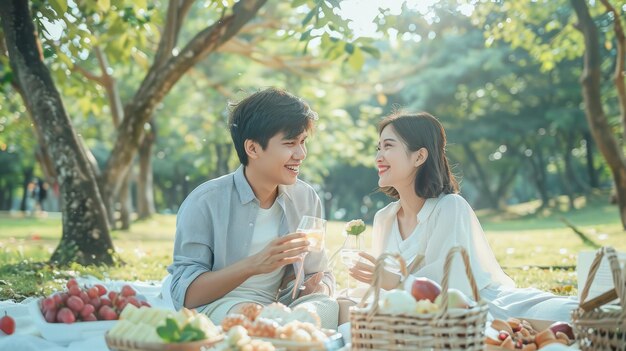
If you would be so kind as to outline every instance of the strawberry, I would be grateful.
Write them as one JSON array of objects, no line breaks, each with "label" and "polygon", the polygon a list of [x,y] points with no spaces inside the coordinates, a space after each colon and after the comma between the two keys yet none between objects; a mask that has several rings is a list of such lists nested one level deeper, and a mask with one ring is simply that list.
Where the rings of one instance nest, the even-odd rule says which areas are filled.
[{"label": "strawberry", "polygon": [[10,335],[14,333],[15,329],[15,322],[13,318],[7,314],[6,310],[5,315],[1,318],[0,319],[0,330],[2,330],[5,334]]}]

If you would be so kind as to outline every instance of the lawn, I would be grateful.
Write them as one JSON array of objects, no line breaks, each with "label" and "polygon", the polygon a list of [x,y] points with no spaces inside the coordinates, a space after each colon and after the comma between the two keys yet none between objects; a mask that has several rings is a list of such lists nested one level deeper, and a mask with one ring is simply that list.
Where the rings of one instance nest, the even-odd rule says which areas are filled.
[{"label": "lawn", "polygon": [[[626,234],[622,229],[616,206],[607,205],[604,197],[597,197],[588,201],[582,197],[578,202],[580,209],[563,213],[555,209],[537,211],[538,203],[528,203],[511,207],[504,212],[479,211],[478,215],[485,230],[489,241],[500,263],[520,287],[535,287],[567,295],[575,295],[577,282],[575,268],[577,253],[582,250],[592,250],[560,220],[565,218],[599,245],[611,245],[622,251],[626,250]],[[171,261],[174,237],[175,215],[158,215],[151,219],[134,223],[130,231],[114,231],[112,235],[117,254],[124,263],[113,267],[54,267],[44,264],[51,254],[60,238],[61,220],[59,216],[50,215],[46,218],[22,218],[0,213],[0,300],[13,299],[19,301],[29,296],[44,295],[58,289],[68,277],[78,275],[91,275],[101,278],[131,280],[161,280],[165,275],[167,266]],[[327,247],[331,253],[340,246],[343,240],[341,233],[344,222],[330,222],[327,229]],[[345,286],[346,272],[339,263],[336,268],[337,279],[340,286]],[[366,243],[370,241],[370,227],[365,233]]]}]

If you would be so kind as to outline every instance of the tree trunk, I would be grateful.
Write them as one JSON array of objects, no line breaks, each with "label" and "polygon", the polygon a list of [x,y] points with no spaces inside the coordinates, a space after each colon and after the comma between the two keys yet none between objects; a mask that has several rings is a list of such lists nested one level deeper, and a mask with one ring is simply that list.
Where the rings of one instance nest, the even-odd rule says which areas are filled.
[{"label": "tree trunk", "polygon": [[569,210],[575,209],[575,196],[572,187],[572,182],[570,178],[568,178],[568,174],[564,171],[559,162],[557,153],[555,152],[556,148],[552,149],[552,154],[555,160],[555,165],[557,172],[558,177],[561,179],[562,188],[564,192],[568,199],[569,206]]},{"label": "tree trunk", "polygon": [[572,157],[572,151],[574,147],[575,141],[575,135],[574,131],[565,131],[565,152],[564,156],[565,170],[566,177],[572,181],[575,186],[574,192],[578,191],[583,193],[587,193],[589,189],[588,185],[582,180],[579,175],[574,168],[574,161]]},{"label": "tree trunk", "polygon": [[585,109],[585,114],[594,139],[611,170],[615,185],[620,216],[623,228],[626,229],[626,164],[623,153],[608,122],[602,105],[601,92],[601,62],[597,29],[585,0],[570,0],[578,19],[580,28],[583,34],[585,46],[584,63],[584,68],[581,79]]},{"label": "tree trunk", "polygon": [[511,185],[515,179],[517,174],[517,170],[519,169],[519,165],[514,166],[516,167],[511,167],[507,172],[506,170],[501,173],[499,183],[497,187],[495,192],[495,196],[498,202],[498,209],[502,209],[505,204],[504,203],[505,198],[510,189]]},{"label": "tree trunk", "polygon": [[[105,199],[115,194],[119,190],[123,176],[127,173],[143,137],[144,125],[149,122],[156,107],[176,83],[188,70],[237,34],[240,29],[254,17],[267,0],[249,0],[236,2],[232,9],[232,14],[226,16],[200,32],[175,56],[171,55],[171,50],[167,51],[154,62],[135,94],[124,107],[124,118],[117,130],[117,138],[103,175],[103,181],[106,191],[103,195]],[[159,46],[167,45],[162,41]]]},{"label": "tree trunk", "polygon": [[594,167],[593,147],[594,141],[592,137],[590,132],[584,132],[583,137],[586,142],[586,167],[589,179],[589,185],[591,188],[598,189],[599,187],[599,181],[598,170]]},{"label": "tree trunk", "polygon": [[33,175],[33,167],[28,167],[24,169],[23,174],[23,182],[22,186],[23,190],[22,202],[21,200],[20,210],[25,213],[26,213],[27,209],[27,204],[28,196],[30,196],[28,186],[31,181],[32,181]]},{"label": "tree trunk", "polygon": [[29,2],[20,0],[6,0],[0,2],[0,13],[12,70],[21,89],[27,93],[25,103],[32,112],[33,123],[43,137],[53,160],[63,198],[62,238],[50,260],[63,264],[74,262],[85,264],[112,264],[114,249],[110,236],[106,215],[93,172],[75,134],[65,110],[60,96],[44,63],[29,8]]},{"label": "tree trunk", "polygon": [[145,219],[151,217],[156,211],[154,201],[154,188],[152,162],[153,147],[156,139],[156,133],[154,120],[151,121],[151,129],[145,133],[144,139],[139,149],[139,175],[136,183],[137,185],[137,203],[138,219]]},{"label": "tree trunk", "polygon": [[130,228],[132,208],[132,202],[130,194],[130,189],[132,172],[129,172],[126,176],[123,182],[120,190],[118,195],[118,199],[120,206],[120,230],[129,230]]},{"label": "tree trunk", "polygon": [[484,196],[489,204],[490,208],[497,210],[499,209],[499,201],[495,198],[493,193],[489,185],[489,180],[480,163],[474,151],[468,143],[462,143],[463,149],[471,164],[472,164],[477,175],[477,184],[481,192],[481,196]]},{"label": "tree trunk", "polygon": [[[545,166],[542,153],[538,144],[535,148],[535,152],[534,157],[528,157],[528,161],[531,165],[533,171],[531,175],[542,202],[540,208],[542,209],[548,207],[550,198],[547,190],[546,181],[546,173]],[[535,158],[538,161],[535,164]]]}]

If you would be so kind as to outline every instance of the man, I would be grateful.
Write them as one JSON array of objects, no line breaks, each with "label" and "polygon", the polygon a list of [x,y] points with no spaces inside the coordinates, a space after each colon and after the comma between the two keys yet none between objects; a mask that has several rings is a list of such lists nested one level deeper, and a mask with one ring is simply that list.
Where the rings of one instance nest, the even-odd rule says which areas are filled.
[{"label": "man", "polygon": [[[321,206],[319,198],[310,186],[297,178],[301,164],[306,156],[306,139],[317,116],[304,101],[284,91],[270,88],[251,95],[236,105],[229,119],[229,129],[241,166],[233,173],[206,182],[195,189],[182,204],[178,214],[173,264],[167,267],[172,276],[170,291],[175,307],[197,308],[218,324],[229,313],[237,312],[245,304],[251,302],[263,305],[278,301],[291,306],[303,304],[316,310],[321,318],[323,327],[335,329],[337,325],[338,307],[336,301],[330,298],[334,291],[334,276],[329,272],[324,272],[328,265],[325,253],[310,252],[302,263],[301,255],[309,250],[303,233],[293,233],[303,215],[321,217]],[[294,301],[291,294],[294,287],[294,275],[303,263],[306,276],[303,289]]]}]

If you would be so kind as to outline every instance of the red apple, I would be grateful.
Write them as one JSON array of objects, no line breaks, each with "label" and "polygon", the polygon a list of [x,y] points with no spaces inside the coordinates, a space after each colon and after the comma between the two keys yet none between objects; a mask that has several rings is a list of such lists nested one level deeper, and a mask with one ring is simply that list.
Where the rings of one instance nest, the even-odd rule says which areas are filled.
[{"label": "red apple", "polygon": [[549,329],[556,335],[557,332],[562,332],[567,335],[570,340],[575,340],[575,338],[572,327],[569,323],[560,321],[556,322],[549,326]]},{"label": "red apple", "polygon": [[412,285],[411,293],[414,298],[418,301],[423,300],[429,300],[433,303],[437,297],[441,292],[441,288],[439,284],[427,278],[420,277],[422,278],[416,278]]}]

